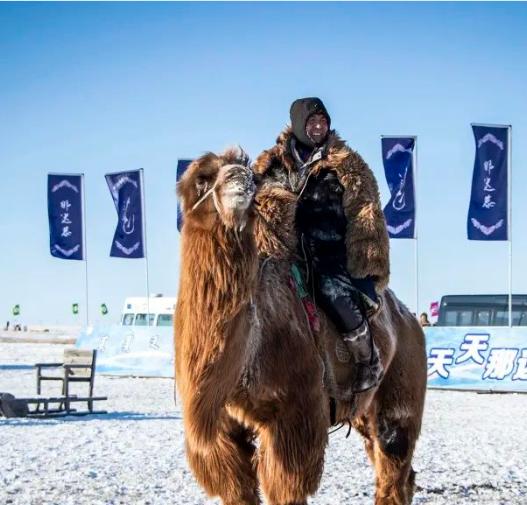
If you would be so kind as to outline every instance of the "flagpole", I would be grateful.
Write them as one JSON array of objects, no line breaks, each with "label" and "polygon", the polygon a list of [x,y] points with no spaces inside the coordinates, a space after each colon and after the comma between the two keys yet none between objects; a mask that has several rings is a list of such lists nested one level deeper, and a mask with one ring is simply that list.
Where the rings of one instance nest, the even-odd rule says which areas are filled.
[{"label": "flagpole", "polygon": [[414,139],[414,149],[412,153],[413,167],[414,197],[414,250],[415,272],[415,285],[416,317],[418,317],[419,305],[419,264],[418,262],[419,258],[418,251],[417,218],[417,145],[417,136],[413,135],[381,135],[381,141],[386,138],[399,139],[403,138],[405,139],[410,138]]},{"label": "flagpole", "polygon": [[419,318],[419,266],[418,243],[418,219],[417,198],[418,192],[417,190],[418,176],[417,159],[418,161],[417,152],[417,136],[414,136],[414,150],[413,154],[414,168],[414,230],[415,237],[414,239],[415,245],[415,282],[416,304],[416,317]]},{"label": "flagpole", "polygon": [[507,210],[507,231],[508,251],[508,324],[509,328],[512,328],[512,125],[477,123],[471,123],[472,127],[477,126],[491,128],[507,128]]},{"label": "flagpole", "polygon": [[143,242],[145,265],[146,293],[147,295],[147,325],[150,326],[150,299],[149,292],[150,294],[149,283],[148,258],[147,251],[146,219],[145,189],[144,178],[144,172],[143,168],[140,169],[141,191],[141,201],[143,216],[142,222],[143,230]]},{"label": "flagpole", "polygon": [[509,241],[508,254],[509,258],[508,265],[509,303],[509,327],[512,328],[512,126],[508,125],[508,164],[507,162],[508,169],[508,243]]},{"label": "flagpole", "polygon": [[85,291],[86,313],[86,326],[89,327],[89,297],[88,274],[87,247],[86,233],[86,220],[87,216],[86,211],[86,202],[84,185],[85,183],[84,178],[84,174],[81,174],[81,193],[83,213],[83,217],[82,221],[83,227],[83,256],[85,267]]}]

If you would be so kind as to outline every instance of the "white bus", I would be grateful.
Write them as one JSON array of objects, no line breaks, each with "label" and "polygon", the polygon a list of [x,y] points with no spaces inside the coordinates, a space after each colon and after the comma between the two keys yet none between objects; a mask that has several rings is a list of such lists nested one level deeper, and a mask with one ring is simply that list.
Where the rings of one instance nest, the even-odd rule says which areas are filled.
[{"label": "white bus", "polygon": [[121,325],[124,326],[173,326],[173,317],[176,301],[176,297],[165,297],[161,295],[156,295],[149,298],[145,297],[132,297],[126,298],[122,312]]}]

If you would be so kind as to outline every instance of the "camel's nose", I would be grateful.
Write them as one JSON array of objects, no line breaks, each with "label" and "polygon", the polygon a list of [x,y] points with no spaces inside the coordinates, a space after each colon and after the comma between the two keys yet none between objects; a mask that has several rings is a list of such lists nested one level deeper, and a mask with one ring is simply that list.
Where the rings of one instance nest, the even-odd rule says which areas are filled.
[{"label": "camel's nose", "polygon": [[239,172],[241,171],[233,172],[227,173],[225,179],[226,191],[232,194],[237,192],[241,194],[245,194],[254,192],[255,185],[253,180],[252,173],[247,171]]}]

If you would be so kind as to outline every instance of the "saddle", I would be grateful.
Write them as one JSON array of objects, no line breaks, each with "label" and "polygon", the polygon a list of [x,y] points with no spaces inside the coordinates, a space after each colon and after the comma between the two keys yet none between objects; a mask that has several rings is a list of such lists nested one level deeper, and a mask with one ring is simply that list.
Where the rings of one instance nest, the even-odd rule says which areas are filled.
[{"label": "saddle", "polygon": [[[301,302],[305,311],[315,343],[324,366],[324,386],[331,399],[346,402],[352,402],[354,397],[351,388],[356,372],[353,362],[345,363],[338,357],[339,344],[342,342],[338,331],[331,321],[324,314],[319,312],[311,296],[307,290],[304,281],[306,273],[299,264],[292,264],[289,280],[290,287]],[[332,402],[331,409],[333,418],[334,406]]]}]

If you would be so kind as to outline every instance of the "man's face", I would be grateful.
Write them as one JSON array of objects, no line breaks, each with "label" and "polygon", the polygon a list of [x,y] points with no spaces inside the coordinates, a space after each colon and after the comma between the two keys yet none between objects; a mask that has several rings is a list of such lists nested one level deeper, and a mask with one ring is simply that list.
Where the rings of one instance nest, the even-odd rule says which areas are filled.
[{"label": "man's face", "polygon": [[327,120],[325,115],[316,113],[310,116],[306,123],[306,134],[315,144],[319,144],[323,143],[327,135],[329,129]]}]

